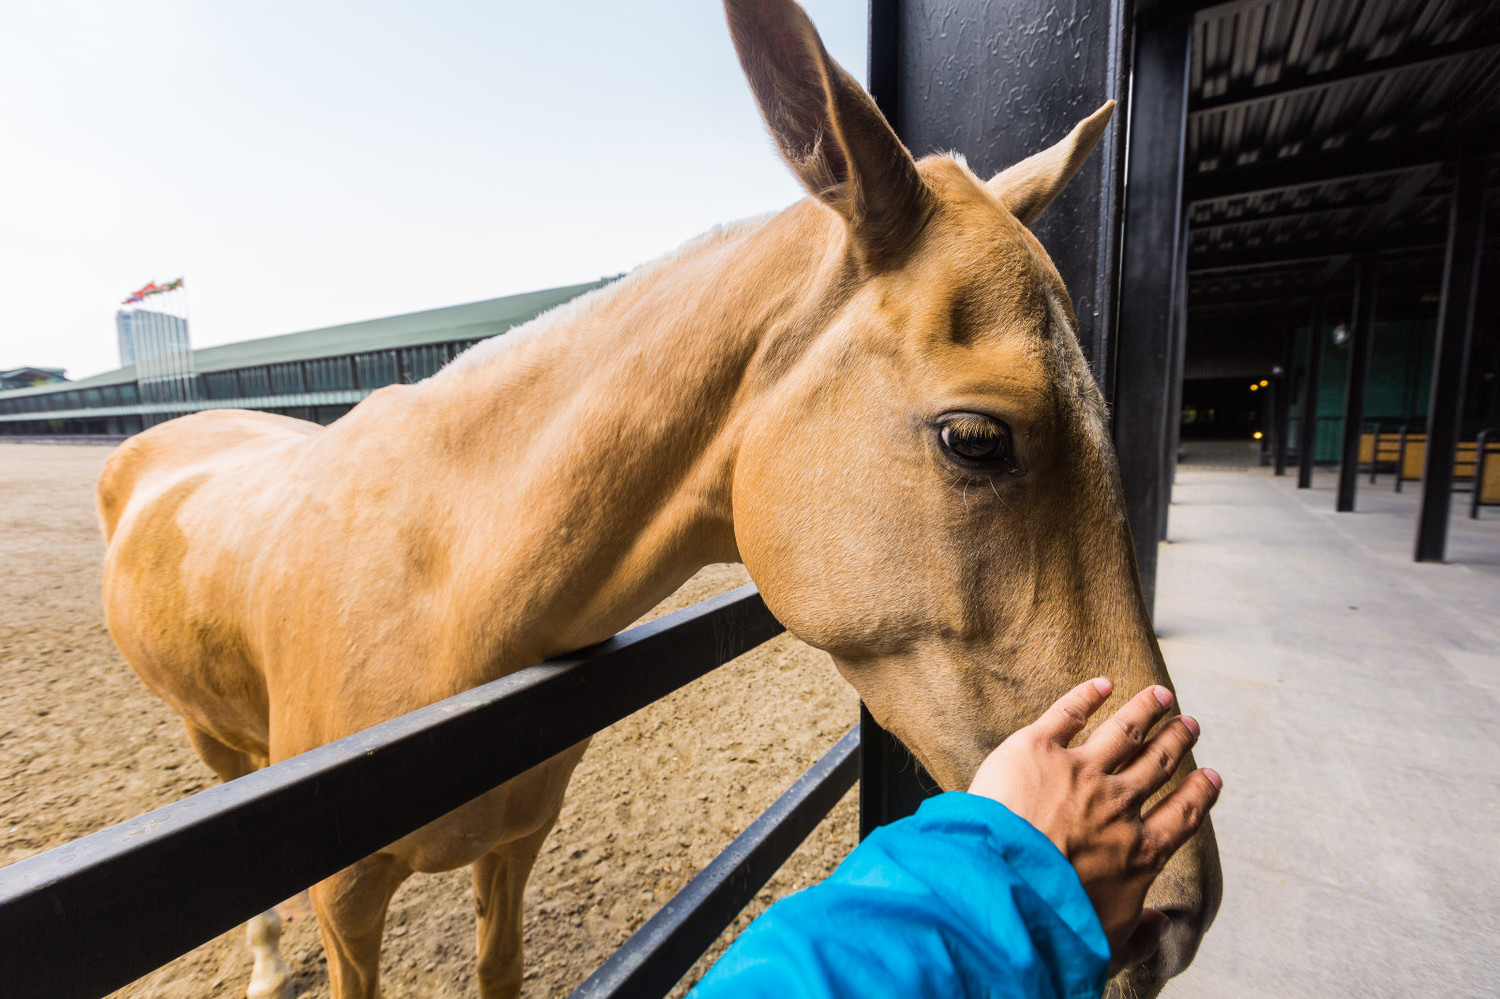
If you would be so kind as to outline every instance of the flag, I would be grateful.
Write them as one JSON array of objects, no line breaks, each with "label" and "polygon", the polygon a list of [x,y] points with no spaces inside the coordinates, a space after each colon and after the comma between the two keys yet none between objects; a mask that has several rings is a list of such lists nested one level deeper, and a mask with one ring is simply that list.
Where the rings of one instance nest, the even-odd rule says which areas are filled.
[{"label": "flag", "polygon": [[153,281],[132,293],[121,303],[127,305],[143,301],[146,297],[176,290],[184,286],[184,278],[180,277],[172,281],[159,286]]}]

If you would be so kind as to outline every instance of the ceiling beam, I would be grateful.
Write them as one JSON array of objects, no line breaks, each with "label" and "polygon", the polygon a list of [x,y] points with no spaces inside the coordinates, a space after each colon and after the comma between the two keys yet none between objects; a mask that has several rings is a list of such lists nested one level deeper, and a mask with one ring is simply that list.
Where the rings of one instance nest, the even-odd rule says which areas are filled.
[{"label": "ceiling beam", "polygon": [[1188,274],[1202,274],[1319,261],[1361,253],[1390,254],[1414,254],[1441,250],[1444,245],[1442,232],[1429,235],[1417,235],[1407,242],[1381,246],[1347,240],[1323,241],[1306,241],[1213,253],[1202,253],[1189,258]]},{"label": "ceiling beam", "polygon": [[1185,181],[1184,198],[1189,204],[1240,195],[1293,189],[1319,183],[1356,179],[1442,165],[1453,160],[1458,153],[1436,137],[1423,141],[1389,142],[1358,145],[1189,174]]},{"label": "ceiling beam", "polygon": [[[1199,231],[1249,225],[1264,222],[1279,221],[1341,211],[1368,210],[1387,205],[1388,197],[1376,198],[1356,198],[1337,203],[1314,204],[1296,208],[1256,213],[1252,211],[1236,216],[1199,221],[1189,218],[1190,226],[1193,231]],[[1446,192],[1430,194],[1430,197],[1446,197]]]},{"label": "ceiling beam", "polygon": [[1199,116],[1321,90],[1346,82],[1383,76],[1401,70],[1443,63],[1473,56],[1500,53],[1500,42],[1467,40],[1396,54],[1382,58],[1340,65],[1324,72],[1288,78],[1266,85],[1242,85],[1212,97],[1198,97],[1189,102],[1189,116]]},{"label": "ceiling beam", "polygon": [[[1348,298],[1351,291],[1348,280],[1314,285],[1299,286],[1272,293],[1257,294],[1241,291],[1206,294],[1189,298],[1188,309],[1194,313],[1230,312],[1248,306],[1255,306],[1258,314],[1280,311],[1306,301],[1331,301]],[[1385,281],[1380,286],[1389,306],[1396,308],[1409,307],[1424,294],[1435,292],[1439,289],[1441,276],[1435,267],[1429,280],[1394,282]]]}]

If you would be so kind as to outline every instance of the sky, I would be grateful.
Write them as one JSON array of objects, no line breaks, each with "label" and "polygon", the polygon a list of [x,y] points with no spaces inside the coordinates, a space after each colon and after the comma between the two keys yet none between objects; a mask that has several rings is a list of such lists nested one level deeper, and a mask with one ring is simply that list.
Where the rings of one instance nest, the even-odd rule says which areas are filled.
[{"label": "sky", "polygon": [[[113,318],[122,298],[146,282],[184,277],[194,346],[207,346],[588,281],[629,270],[715,224],[786,206],[803,194],[770,143],[745,84],[717,0],[522,2],[267,0],[0,0],[0,298],[0,367],[61,366],[74,379],[118,367]],[[804,0],[830,51],[856,78],[865,79],[867,0]]]}]

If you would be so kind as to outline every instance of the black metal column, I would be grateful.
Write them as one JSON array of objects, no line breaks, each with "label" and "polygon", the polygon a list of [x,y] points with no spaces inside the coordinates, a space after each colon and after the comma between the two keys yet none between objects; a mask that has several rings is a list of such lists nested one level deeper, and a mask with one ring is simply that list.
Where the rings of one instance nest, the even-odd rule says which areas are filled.
[{"label": "black metal column", "polygon": [[1175,309],[1173,280],[1179,249],[1190,17],[1179,16],[1157,22],[1139,21],[1135,29],[1132,91],[1129,108],[1127,201],[1124,212],[1119,320],[1115,359],[1114,439],[1142,588],[1148,608],[1154,606],[1155,573],[1166,500],[1162,472],[1174,360],[1172,329]]},{"label": "black metal column", "polygon": [[1188,331],[1187,294],[1187,217],[1184,209],[1179,211],[1177,240],[1178,255],[1173,277],[1173,307],[1172,340],[1169,349],[1168,402],[1165,417],[1163,458],[1161,468],[1161,490],[1159,541],[1166,541],[1168,536],[1171,502],[1180,446],[1183,382]]},{"label": "black metal column", "polygon": [[1325,335],[1323,315],[1323,309],[1320,303],[1312,312],[1308,356],[1304,374],[1304,388],[1301,401],[1302,421],[1299,430],[1299,458],[1298,489],[1311,488],[1315,455],[1319,385]]},{"label": "black metal column", "polygon": [[[985,0],[871,0],[869,88],[899,136],[917,157],[940,150],[958,150],[981,177],[989,176],[1063,139],[1080,120],[1095,112],[1107,99],[1123,99],[1126,79],[1125,42],[1129,25],[1126,0],[1010,0],[1002,5]],[[1107,398],[1112,397],[1110,380],[1117,265],[1122,120],[1120,113],[1079,173],[1032,227],[1065,281],[1075,307],[1080,344]]]},{"label": "black metal column", "polygon": [[1285,334],[1280,369],[1273,381],[1277,388],[1274,411],[1274,448],[1274,475],[1281,476],[1285,474],[1287,463],[1290,421],[1290,412],[1294,383],[1294,363],[1295,330],[1289,328]]},{"label": "black metal column", "polygon": [[1350,321],[1350,353],[1347,376],[1343,434],[1336,508],[1337,512],[1352,512],[1355,508],[1360,444],[1363,430],[1365,389],[1373,338],[1374,314],[1376,299],[1376,262],[1371,256],[1359,258],[1356,268],[1356,284]]},{"label": "black metal column", "polygon": [[[1125,0],[1015,0],[1003,6],[980,0],[872,0],[870,7],[869,89],[895,130],[916,156],[947,149],[962,151],[975,171],[985,178],[1058,141],[1107,100],[1123,98],[1126,77],[1124,47],[1128,25]],[[1118,116],[1089,161],[1033,227],[1067,285],[1075,307],[1080,344],[1106,394],[1110,397],[1122,144]],[[935,787],[906,749],[861,709],[861,833],[910,813]]]},{"label": "black metal column", "polygon": [[1428,420],[1422,499],[1415,553],[1416,561],[1444,561],[1457,442],[1477,298],[1482,245],[1484,182],[1487,169],[1483,160],[1469,159],[1458,162],[1444,267]]}]

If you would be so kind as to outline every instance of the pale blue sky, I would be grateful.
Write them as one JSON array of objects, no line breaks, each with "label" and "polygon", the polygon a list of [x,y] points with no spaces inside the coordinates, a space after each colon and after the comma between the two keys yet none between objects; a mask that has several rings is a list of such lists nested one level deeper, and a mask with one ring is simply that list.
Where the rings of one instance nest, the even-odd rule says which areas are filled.
[{"label": "pale blue sky", "polygon": [[[716,223],[785,206],[801,191],[776,156],[747,92],[716,0],[546,3],[385,2],[0,0],[0,298],[0,368],[29,364],[66,367],[75,378],[116,367],[113,312],[124,295],[147,281],[186,276],[195,345],[204,346],[588,280],[629,269]],[[866,0],[807,0],[831,53],[861,80],[865,75]]]}]

